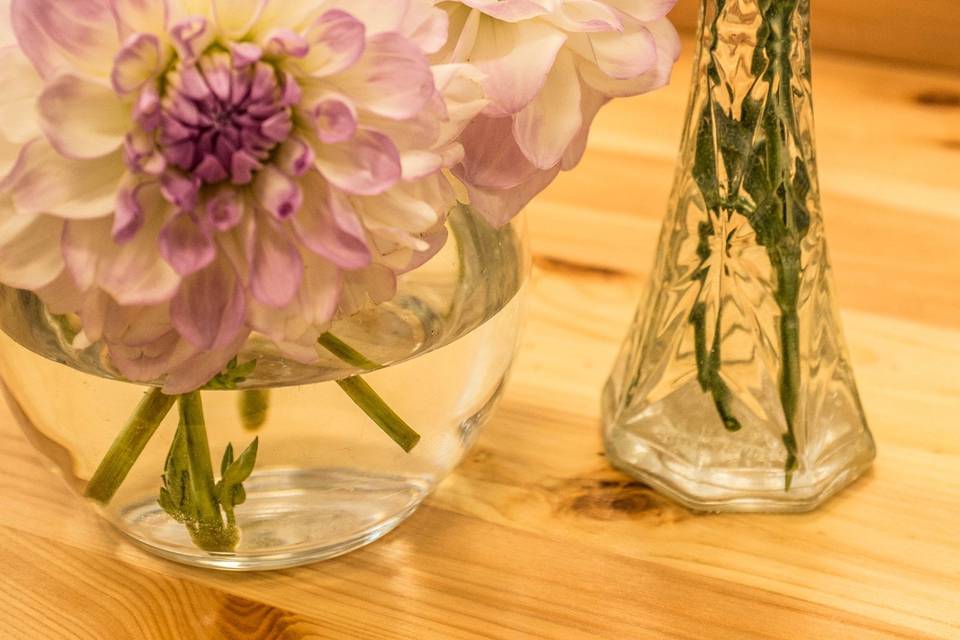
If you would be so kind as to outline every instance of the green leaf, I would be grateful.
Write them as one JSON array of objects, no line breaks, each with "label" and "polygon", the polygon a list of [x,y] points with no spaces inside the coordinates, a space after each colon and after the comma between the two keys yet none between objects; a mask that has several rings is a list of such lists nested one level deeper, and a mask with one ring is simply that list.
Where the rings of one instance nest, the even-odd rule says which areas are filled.
[{"label": "green leaf", "polygon": [[236,390],[239,385],[246,381],[256,368],[257,364],[257,360],[252,360],[242,364],[238,364],[238,359],[235,357],[229,361],[224,369],[207,383],[204,388],[210,390]]},{"label": "green leaf", "polygon": [[232,444],[228,446],[223,459],[221,480],[215,485],[220,505],[227,514],[228,520],[232,525],[235,521],[234,508],[246,501],[246,493],[242,483],[248,479],[255,467],[258,450],[259,439],[255,438],[251,443],[235,461],[233,457],[233,451]]},{"label": "green leaf", "polygon": [[181,425],[176,432],[166,459],[163,477],[163,483],[158,500],[159,505],[173,518],[180,522],[190,522],[195,520],[197,516],[195,504],[193,504],[189,480],[189,457],[186,437]]}]

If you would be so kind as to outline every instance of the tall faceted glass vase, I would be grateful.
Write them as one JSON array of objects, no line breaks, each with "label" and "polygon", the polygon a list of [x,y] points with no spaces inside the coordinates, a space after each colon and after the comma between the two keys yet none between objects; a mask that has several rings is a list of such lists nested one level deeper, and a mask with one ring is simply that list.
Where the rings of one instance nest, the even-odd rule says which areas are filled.
[{"label": "tall faceted glass vase", "polygon": [[839,320],[825,237],[816,167],[809,39],[810,0],[704,0],[694,81],[675,186],[649,287],[604,394],[605,444],[611,463],[696,510],[794,512],[812,510],[864,472],[875,457],[874,443],[864,417]]}]

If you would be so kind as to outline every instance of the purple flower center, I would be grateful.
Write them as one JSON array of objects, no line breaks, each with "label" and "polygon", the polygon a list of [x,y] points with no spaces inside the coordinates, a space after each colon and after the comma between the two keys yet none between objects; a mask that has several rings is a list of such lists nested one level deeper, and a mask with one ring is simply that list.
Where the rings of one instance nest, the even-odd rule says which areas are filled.
[{"label": "purple flower center", "polygon": [[292,78],[287,77],[282,84],[274,67],[263,62],[246,64],[241,60],[234,60],[229,53],[219,52],[204,56],[195,65],[184,65],[168,75],[167,91],[163,100],[158,141],[168,163],[210,184],[228,180],[237,185],[247,184],[252,180],[254,173],[262,168],[276,146],[286,140],[292,131],[291,105],[299,99],[299,91]]}]

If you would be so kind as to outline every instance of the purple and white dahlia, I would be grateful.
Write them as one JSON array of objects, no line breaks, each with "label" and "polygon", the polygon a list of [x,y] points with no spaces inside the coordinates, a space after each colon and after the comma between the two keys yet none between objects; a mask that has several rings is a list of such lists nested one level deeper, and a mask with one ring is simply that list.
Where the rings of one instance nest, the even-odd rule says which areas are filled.
[{"label": "purple and white dahlia", "polygon": [[447,42],[447,14],[427,0],[0,0],[12,28],[0,34],[0,283],[37,292],[55,313],[76,313],[82,321],[81,341],[102,341],[114,366],[129,380],[166,379],[165,393],[183,393],[203,385],[230,360],[253,330],[269,336],[291,356],[309,363],[317,358],[316,341],[335,317],[393,297],[397,276],[429,259],[447,238],[443,218],[457,201],[445,171],[464,160],[459,135],[488,103],[471,67],[427,62]]}]

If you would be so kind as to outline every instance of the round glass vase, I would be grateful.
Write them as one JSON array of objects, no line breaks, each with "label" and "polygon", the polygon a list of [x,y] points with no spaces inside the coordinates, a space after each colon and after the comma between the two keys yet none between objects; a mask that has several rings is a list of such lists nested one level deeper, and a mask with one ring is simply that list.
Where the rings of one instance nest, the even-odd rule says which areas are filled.
[{"label": "round glass vase", "polygon": [[[464,456],[499,400],[514,357],[524,315],[523,292],[529,261],[521,223],[494,230],[461,206],[449,217],[450,240],[439,255],[422,267],[402,277],[395,300],[335,323],[328,335],[380,367],[374,371],[319,345],[322,364],[307,366],[284,357],[262,337],[252,336],[237,361],[257,364],[234,388],[200,391],[211,469],[224,473],[219,463],[229,446],[236,457],[256,438],[260,441],[252,474],[242,484],[244,494],[229,515],[238,539],[232,549],[202,549],[195,535],[160,506],[160,488],[170,482],[171,444],[178,433],[178,408],[173,406],[108,504],[88,503],[118,529],[151,552],[183,563],[228,570],[254,570],[290,567],[340,555],[378,539],[407,518]],[[78,351],[72,347],[73,319],[51,316],[35,296],[23,291],[0,288],[0,375],[8,403],[30,440],[81,496],[94,472],[147,393],[144,386],[124,381],[109,367],[99,343]],[[423,438],[409,454],[400,448],[345,394],[339,383],[360,376],[379,397]]]},{"label": "round glass vase", "polygon": [[810,511],[861,474],[876,456],[858,395],[836,307],[821,210],[815,153],[809,39],[810,0],[704,0],[692,91],[671,206],[664,223],[657,259],[645,296],[604,394],[605,446],[612,464],[642,480],[696,511]]}]

